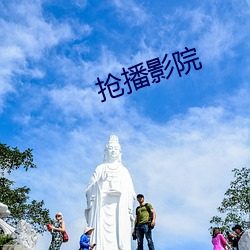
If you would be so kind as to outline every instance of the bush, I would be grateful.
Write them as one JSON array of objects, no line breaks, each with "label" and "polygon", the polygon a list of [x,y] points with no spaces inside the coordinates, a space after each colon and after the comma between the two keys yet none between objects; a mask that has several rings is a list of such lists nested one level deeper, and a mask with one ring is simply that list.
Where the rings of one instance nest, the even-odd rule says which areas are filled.
[{"label": "bush", "polygon": [[2,247],[4,245],[12,245],[14,242],[14,238],[12,236],[8,235],[0,234],[0,247]]}]

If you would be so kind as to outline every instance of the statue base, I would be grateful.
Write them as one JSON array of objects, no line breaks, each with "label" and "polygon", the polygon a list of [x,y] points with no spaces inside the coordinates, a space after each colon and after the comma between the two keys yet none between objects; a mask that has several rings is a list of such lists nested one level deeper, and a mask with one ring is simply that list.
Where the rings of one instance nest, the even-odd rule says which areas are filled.
[{"label": "statue base", "polygon": [[26,250],[26,248],[24,246],[20,245],[6,245],[1,247],[0,246],[0,250]]}]

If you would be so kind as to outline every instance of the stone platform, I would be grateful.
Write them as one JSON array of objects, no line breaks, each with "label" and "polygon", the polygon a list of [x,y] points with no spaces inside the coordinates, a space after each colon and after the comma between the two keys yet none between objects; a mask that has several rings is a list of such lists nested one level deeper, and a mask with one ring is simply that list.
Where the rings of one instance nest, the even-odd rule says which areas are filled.
[{"label": "stone platform", "polygon": [[25,247],[24,247],[20,245],[6,245],[2,247],[0,247],[0,249],[5,250],[26,250]]}]

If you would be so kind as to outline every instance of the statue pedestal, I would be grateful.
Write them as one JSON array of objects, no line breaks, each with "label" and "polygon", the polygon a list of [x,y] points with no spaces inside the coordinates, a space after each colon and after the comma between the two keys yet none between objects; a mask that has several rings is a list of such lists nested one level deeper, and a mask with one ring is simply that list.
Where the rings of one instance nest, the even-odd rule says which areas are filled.
[{"label": "statue pedestal", "polygon": [[19,245],[6,245],[1,248],[3,250],[25,250],[27,249],[23,246]]},{"label": "statue pedestal", "polygon": [[250,229],[249,229],[245,231],[241,237],[238,244],[239,245],[239,249],[242,250],[249,250],[250,248]]}]

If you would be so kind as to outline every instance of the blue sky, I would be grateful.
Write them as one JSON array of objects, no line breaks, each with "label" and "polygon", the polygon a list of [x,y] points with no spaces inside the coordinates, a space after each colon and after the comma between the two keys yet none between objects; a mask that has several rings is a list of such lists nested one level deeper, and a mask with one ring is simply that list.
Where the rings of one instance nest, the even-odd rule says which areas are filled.
[{"label": "blue sky", "polygon": [[[195,1],[154,1],[116,0],[104,1],[73,0],[68,3],[62,0],[18,1],[1,1],[0,3],[0,134],[1,142],[21,149],[32,148],[38,168],[27,173],[19,170],[10,177],[15,180],[17,186],[26,185],[32,189],[31,198],[44,200],[52,215],[58,211],[63,212],[70,240],[62,249],[77,249],[79,238],[84,228],[85,188],[96,166],[102,162],[104,147],[111,133],[119,136],[123,152],[123,162],[130,172],[137,193],[144,193],[147,201],[152,203],[157,214],[157,224],[153,235],[157,250],[196,249],[212,249],[209,231],[209,219],[214,215],[232,178],[231,169],[249,166],[250,154],[250,87],[249,76],[250,0],[230,1]],[[97,77],[105,81],[110,73],[119,78],[123,69],[157,57],[161,59],[167,54],[184,51],[186,47],[195,49],[203,68],[197,71],[192,66],[188,75],[179,76],[175,68],[169,79],[151,85],[117,98],[107,98],[107,102],[101,102],[102,98],[98,93]],[[50,233],[45,233],[38,241],[37,250],[47,249],[50,242]]]}]

